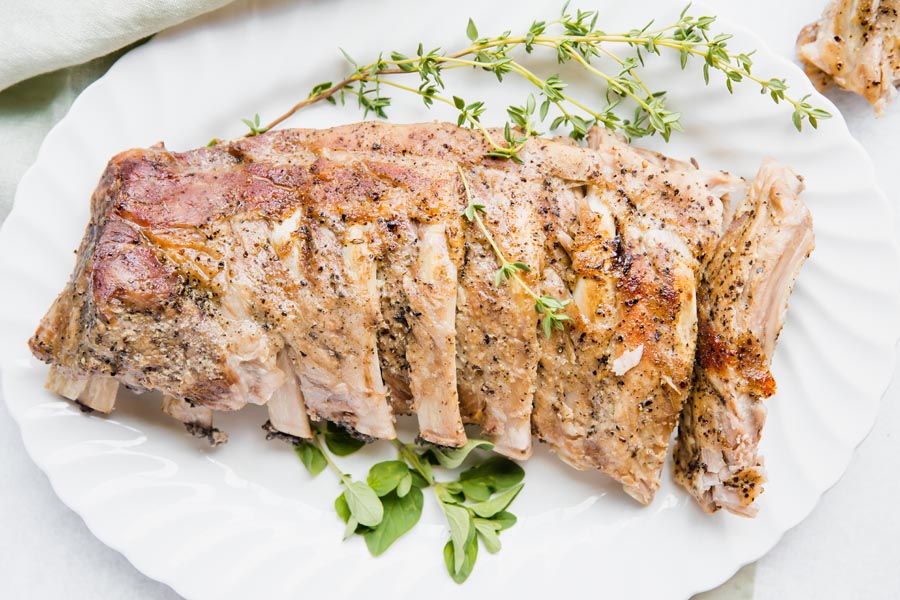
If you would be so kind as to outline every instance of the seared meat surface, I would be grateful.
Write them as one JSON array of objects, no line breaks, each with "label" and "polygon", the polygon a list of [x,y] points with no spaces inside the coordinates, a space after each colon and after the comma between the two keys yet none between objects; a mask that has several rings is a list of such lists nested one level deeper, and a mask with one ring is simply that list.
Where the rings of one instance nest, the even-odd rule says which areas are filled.
[{"label": "seared meat surface", "polygon": [[762,166],[728,230],[710,260],[698,295],[699,335],[693,388],[681,416],[675,455],[676,479],[689,490],[708,513],[724,508],[734,513],[751,516],[757,511],[753,501],[761,492],[765,477],[764,463],[757,450],[766,415],[764,400],[775,392],[775,381],[769,369],[776,341],[784,322],[788,299],[800,268],[815,245],[810,213],[798,197],[803,184],[792,172],[768,159]]},{"label": "seared meat surface", "polygon": [[643,503],[649,502],[655,492],[670,438],[690,385],[696,338],[696,283],[708,249],[716,244],[728,213],[728,195],[743,182],[726,174],[700,171],[691,165],[636,150],[605,131],[594,130],[590,140],[592,163],[561,152],[550,166],[564,189],[554,192],[558,202],[569,205],[553,223],[556,240],[568,258],[544,270],[544,284],[550,293],[570,300],[571,327],[547,339],[542,338],[533,422],[537,437],[549,443],[562,459],[576,468],[600,468],[622,481],[627,492]]},{"label": "seared meat surface", "polygon": [[[595,130],[587,147],[535,137],[521,153],[523,163],[484,157],[489,148],[480,133],[443,124],[397,125],[365,123],[326,130],[282,130],[179,154],[159,147],[127,151],[112,158],[92,198],[92,215],[71,280],[46,315],[30,344],[35,355],[53,365],[48,387],[97,410],[112,410],[117,384],[165,393],[167,411],[198,433],[220,440],[209,411],[239,409],[247,403],[268,404],[271,431],[302,438],[312,434],[307,418],[337,422],[361,437],[391,439],[396,414],[417,414],[421,439],[443,446],[464,445],[466,422],[481,426],[499,452],[518,459],[531,455],[533,434],[571,465],[610,473],[635,499],[648,504],[657,489],[668,443],[691,387],[697,336],[697,298],[713,292],[698,286],[743,193],[744,180],[633,148],[615,135]],[[494,285],[498,261],[485,236],[461,215],[468,202],[460,172],[469,184],[473,201],[485,206],[484,222],[506,258],[532,267],[521,275],[534,290],[566,301],[567,328],[545,338],[531,296],[512,282]]]},{"label": "seared meat surface", "polygon": [[832,0],[819,20],[805,27],[797,38],[797,52],[810,78],[821,90],[833,82],[843,89],[862,95],[880,115],[889,101],[897,94],[896,87],[900,82],[900,0]]}]

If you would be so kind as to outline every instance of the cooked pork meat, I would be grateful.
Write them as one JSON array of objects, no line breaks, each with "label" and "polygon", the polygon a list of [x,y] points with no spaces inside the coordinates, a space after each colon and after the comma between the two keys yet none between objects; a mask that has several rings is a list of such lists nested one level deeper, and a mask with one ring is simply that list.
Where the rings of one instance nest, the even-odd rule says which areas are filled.
[{"label": "cooked pork meat", "polygon": [[[466,443],[463,423],[479,424],[501,453],[520,459],[530,456],[534,434],[569,464],[610,473],[640,502],[649,503],[658,485],[668,443],[690,388],[697,335],[696,286],[743,193],[743,180],[633,148],[614,135],[594,130],[588,147],[542,139],[529,140],[520,163],[484,157],[488,147],[482,134],[444,124],[400,125],[365,123],[327,130],[282,130],[178,154],[159,147],[124,152],[111,160],[93,197],[91,221],[79,251],[72,280],[56,300],[31,341],[32,351],[66,378],[47,387],[80,399],[82,382],[98,377],[141,389],[158,390],[192,410],[175,417],[211,430],[211,420],[200,409],[235,410],[249,402],[269,405],[270,431],[303,438],[312,433],[307,419],[333,421],[364,438],[394,438],[394,415],[416,413],[421,439],[452,448]],[[461,215],[469,200],[462,178],[470,184],[471,199],[485,206],[484,222],[505,257],[532,267],[521,275],[530,288],[566,301],[567,328],[545,338],[531,296],[512,282],[494,285],[498,261],[486,237]]]},{"label": "cooked pork meat", "polygon": [[723,507],[736,514],[751,516],[756,513],[755,499],[761,492],[765,477],[764,463],[757,449],[766,414],[764,400],[775,392],[775,382],[769,370],[778,335],[783,325],[790,293],[799,269],[814,247],[812,221],[808,210],[798,198],[803,184],[792,172],[770,160],[765,161],[728,230],[716,248],[707,267],[698,300],[699,326],[697,357],[692,391],[681,415],[675,457],[676,479],[692,493],[706,512],[713,512]]},{"label": "cooked pork meat", "polygon": [[798,36],[797,51],[811,80],[822,90],[833,82],[842,88],[861,95],[881,114],[887,103],[897,94],[896,87],[900,82],[900,0],[833,0],[827,7],[820,20],[805,27]]},{"label": "cooked pork meat", "polygon": [[725,174],[700,171],[691,165],[636,150],[612,135],[595,129],[591,137],[591,162],[569,154],[551,162],[550,169],[566,189],[556,192],[556,199],[569,205],[553,228],[565,235],[569,260],[565,267],[553,263],[545,271],[545,284],[559,297],[573,300],[568,314],[574,319],[567,330],[542,341],[534,415],[534,429],[538,438],[548,442],[564,461],[578,468],[600,468],[622,481],[627,492],[644,504],[652,499],[673,430],[690,385],[696,338],[696,285],[707,250],[717,242],[730,207],[724,200],[742,181]]}]

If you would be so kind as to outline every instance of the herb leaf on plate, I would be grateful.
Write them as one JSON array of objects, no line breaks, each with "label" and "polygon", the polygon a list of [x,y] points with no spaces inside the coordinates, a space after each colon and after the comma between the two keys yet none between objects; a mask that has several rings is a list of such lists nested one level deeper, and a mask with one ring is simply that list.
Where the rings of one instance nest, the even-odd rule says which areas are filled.
[{"label": "herb leaf on plate", "polygon": [[523,488],[524,484],[519,484],[488,499],[471,505],[468,508],[476,515],[483,518],[488,519],[505,510]]},{"label": "herb leaf on plate", "polygon": [[444,555],[445,565],[452,579],[459,584],[465,582],[472,572],[477,558],[478,550],[478,540],[473,526],[462,547],[462,556],[458,555],[456,545],[451,541],[446,544],[444,548]]},{"label": "herb leaf on plate", "polygon": [[465,545],[469,536],[470,529],[474,528],[469,511],[463,507],[455,504],[450,504],[442,503],[442,507],[446,516],[450,531],[450,539],[454,552],[454,559],[453,572],[457,572],[462,568],[465,554]]},{"label": "herb leaf on plate", "polygon": [[490,520],[478,518],[472,520],[476,530],[479,535],[486,550],[491,553],[497,553],[501,548],[501,544],[498,533],[502,530],[502,525]]},{"label": "herb leaf on plate", "polygon": [[351,518],[355,519],[360,525],[371,527],[377,526],[382,520],[384,512],[383,506],[375,491],[364,482],[356,481],[348,481],[343,494],[349,509]]},{"label": "herb leaf on plate", "polygon": [[[393,491],[403,485],[407,492],[412,483],[412,479],[409,468],[405,462],[397,460],[386,461],[375,464],[370,470],[367,479],[368,484],[375,492],[378,496],[382,497]],[[406,492],[397,495],[404,496]]]},{"label": "herb leaf on plate", "polygon": [[493,456],[483,462],[461,473],[459,479],[462,491],[470,501],[482,502],[488,500],[493,493],[511,488],[521,482],[524,477],[524,471],[521,466],[506,457],[498,456]]},{"label": "herb leaf on plate", "polygon": [[367,547],[374,556],[378,556],[390,547],[393,543],[417,524],[420,518],[424,504],[424,495],[419,488],[411,487],[405,495],[401,496],[395,491],[388,493],[380,499],[385,509],[383,518],[379,524],[364,534]]},{"label": "herb leaf on plate", "polygon": [[474,450],[479,449],[489,450],[493,448],[493,444],[489,441],[476,439],[470,439],[464,446],[454,449],[447,448],[429,447],[428,452],[429,458],[433,458],[436,463],[445,468],[452,469],[458,468]]},{"label": "herb leaf on plate", "polygon": [[324,470],[327,466],[327,462],[324,456],[317,446],[306,440],[302,440],[294,445],[294,450],[303,464],[312,476],[316,476]]},{"label": "herb leaf on plate", "polygon": [[324,433],[324,437],[327,448],[333,454],[341,457],[350,455],[354,453],[364,446],[366,442],[352,436],[345,428],[328,421]]}]

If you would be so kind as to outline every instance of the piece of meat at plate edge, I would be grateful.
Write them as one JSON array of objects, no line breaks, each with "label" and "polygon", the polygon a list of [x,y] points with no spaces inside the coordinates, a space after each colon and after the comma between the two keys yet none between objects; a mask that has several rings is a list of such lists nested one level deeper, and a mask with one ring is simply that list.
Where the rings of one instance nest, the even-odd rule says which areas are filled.
[{"label": "piece of meat at plate edge", "polygon": [[729,229],[712,256],[699,290],[699,336],[693,388],[681,417],[675,453],[675,478],[692,494],[707,513],[724,508],[737,515],[754,516],[758,509],[754,502],[763,490],[765,471],[758,447],[766,415],[765,399],[775,393],[775,382],[769,369],[786,313],[789,295],[801,267],[815,246],[811,214],[798,196],[803,187],[801,180],[790,170],[767,158],[763,163]]},{"label": "piece of meat at plate edge", "polygon": [[796,46],[798,56],[803,63],[805,72],[819,90],[825,90],[833,81],[841,88],[861,95],[873,106],[877,115],[883,114],[887,105],[897,94],[896,87],[900,82],[900,0],[831,0],[819,20],[804,27],[798,35]]}]

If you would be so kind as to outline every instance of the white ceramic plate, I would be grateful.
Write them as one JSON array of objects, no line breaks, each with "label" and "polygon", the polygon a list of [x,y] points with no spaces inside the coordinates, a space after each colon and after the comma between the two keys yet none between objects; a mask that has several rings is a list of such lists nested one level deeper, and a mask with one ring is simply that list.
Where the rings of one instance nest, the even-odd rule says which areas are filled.
[{"label": "white ceramic plate", "polygon": [[[128,54],[78,98],[68,115],[48,135],[36,162],[20,183],[14,209],[0,235],[0,300],[2,391],[33,459],[48,475],[60,498],[80,514],[99,539],[124,553],[140,570],[193,599],[308,596],[317,593],[340,599],[389,589],[396,597],[449,598],[460,591],[445,574],[440,551],[448,534],[434,504],[427,505],[422,524],[381,558],[372,559],[359,539],[341,543],[342,526],[330,507],[339,487],[326,473],[312,481],[287,446],[263,440],[260,409],[223,416],[217,423],[232,435],[229,445],[213,451],[192,439],[145,398],[123,398],[113,417],[86,416],[41,388],[47,369],[30,356],[24,343],[67,278],[88,216],[88,198],[108,158],[120,150],[165,140],[171,149],[185,149],[242,132],[241,117],[278,115],[316,83],[345,72],[336,45],[367,58],[381,49],[412,49],[420,38],[443,44],[461,40],[468,16],[474,16],[483,33],[526,27],[532,17],[554,17],[544,2],[490,3],[458,0],[448,6],[396,0],[389,2],[273,2],[250,11],[237,9],[209,18],[206,26],[175,30]],[[761,556],[811,511],[821,494],[841,477],[854,449],[873,425],[879,398],[889,381],[898,331],[898,260],[889,205],[876,188],[871,164],[838,115],[815,132],[795,133],[785,106],[776,106],[747,85],[730,97],[720,82],[704,88],[698,67],[683,75],[672,61],[652,61],[645,77],[657,88],[668,89],[687,130],[664,149],[670,154],[751,177],[764,155],[773,155],[804,175],[819,244],[798,281],[773,368],[779,385],[762,442],[770,478],[755,521],[722,514],[706,517],[672,480],[669,465],[653,505],[642,509],[599,473],[576,473],[540,449],[527,466],[527,486],[515,506],[521,523],[505,534],[500,555],[482,554],[465,591],[482,596],[554,597],[588,593],[610,598],[682,598],[722,582],[740,566]],[[673,20],[681,6],[662,0],[635,4],[597,1],[606,30],[628,29],[653,16],[661,23]],[[767,51],[753,35],[736,31],[735,48],[756,49],[757,71],[766,76],[787,76],[797,95],[812,93],[816,104],[834,110],[828,101],[814,93],[797,68]],[[484,97],[497,110],[522,93],[512,81],[499,89],[471,72],[453,78],[464,98]],[[322,127],[359,119],[355,110],[323,106],[296,117],[288,125]],[[393,120],[411,122],[451,116],[408,103],[393,108]],[[377,456],[391,455],[383,443],[344,463],[358,474]],[[485,122],[500,122],[503,112],[495,110]]]}]

